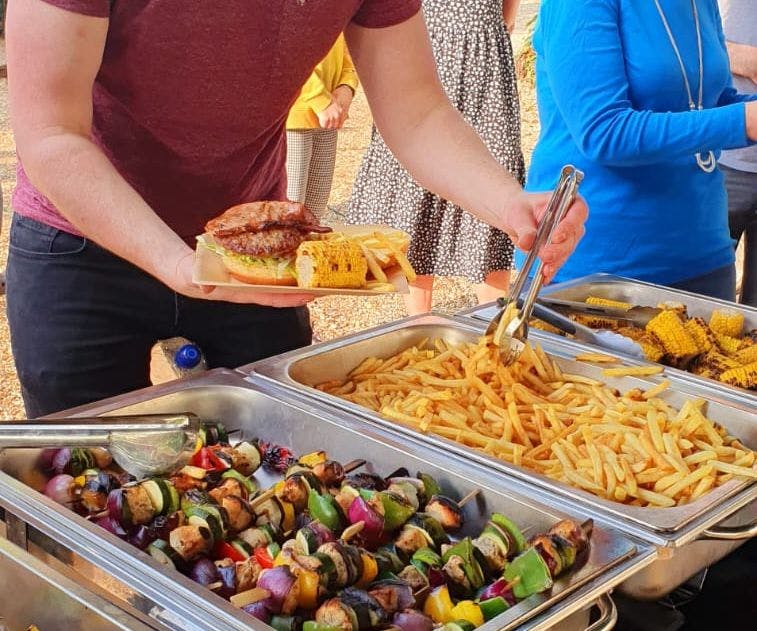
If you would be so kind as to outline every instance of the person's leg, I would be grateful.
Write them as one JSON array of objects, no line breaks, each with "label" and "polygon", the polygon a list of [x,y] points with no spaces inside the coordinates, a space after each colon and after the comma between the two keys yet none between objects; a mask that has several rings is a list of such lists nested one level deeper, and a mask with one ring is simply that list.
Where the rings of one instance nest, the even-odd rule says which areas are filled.
[{"label": "person's leg", "polygon": [[312,152],[307,183],[307,190],[304,203],[318,218],[324,216],[331,191],[336,157],[338,130],[334,129],[313,130],[313,136]]},{"label": "person's leg", "polygon": [[195,299],[178,296],[179,319],[176,334],[187,338],[199,345],[203,352],[209,368],[235,368],[268,357],[310,344],[312,336],[308,311],[306,307],[281,309],[252,305],[244,305]]},{"label": "person's leg", "polygon": [[[757,205],[755,205],[753,218],[747,227],[744,236],[744,264],[741,288],[741,294],[740,301],[746,305],[757,307]],[[757,181],[755,185],[757,188]]]},{"label": "person's leg", "polygon": [[304,203],[307,193],[309,171],[313,147],[313,130],[302,129],[304,130],[287,130],[287,158],[286,162],[287,182],[287,195],[289,200],[297,202]]},{"label": "person's leg", "polygon": [[495,301],[499,298],[507,295],[510,287],[511,270],[498,270],[488,273],[484,283],[476,284],[475,289],[479,304],[489,303]]},{"label": "person's leg", "polygon": [[434,276],[430,275],[419,275],[414,282],[409,284],[409,294],[404,296],[407,312],[411,316],[427,313],[431,310],[433,293]]},{"label": "person's leg", "polygon": [[702,275],[675,283],[669,283],[670,287],[690,292],[733,302],[735,299],[736,277],[735,268],[732,264]]},{"label": "person's leg", "polygon": [[7,274],[8,284],[7,310],[14,358],[27,414],[31,418],[87,403],[149,385],[149,358],[151,346],[160,335],[158,309],[165,306],[165,325],[173,324],[173,294],[145,273],[84,239],[19,216],[14,216],[11,229]]},{"label": "person's leg", "polygon": [[734,169],[721,165],[721,169],[725,178],[726,189],[728,194],[729,222],[731,236],[737,244],[740,238],[744,238],[744,263],[742,268],[741,291],[741,303],[757,306],[757,238],[757,173],[753,173]]}]

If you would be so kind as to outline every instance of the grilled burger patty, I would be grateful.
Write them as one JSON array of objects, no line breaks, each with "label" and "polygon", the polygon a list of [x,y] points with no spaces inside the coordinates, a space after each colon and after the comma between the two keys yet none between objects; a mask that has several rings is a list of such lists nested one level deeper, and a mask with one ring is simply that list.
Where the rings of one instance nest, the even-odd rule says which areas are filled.
[{"label": "grilled burger patty", "polygon": [[206,225],[206,230],[216,238],[280,228],[293,228],[305,233],[314,232],[328,232],[332,229],[320,225],[316,217],[303,204],[291,202],[268,201],[241,204],[231,208],[218,217],[209,221]]},{"label": "grilled burger patty", "polygon": [[332,231],[329,227],[321,226],[310,210],[300,203],[276,201],[262,201],[241,204],[231,208],[206,224],[206,229],[220,246],[234,253],[258,257],[279,256],[292,254],[307,235],[312,232],[322,233]]},{"label": "grilled burger patty", "polygon": [[305,233],[295,228],[279,228],[260,232],[244,232],[229,236],[222,236],[214,235],[215,241],[221,246],[235,253],[253,256],[273,256],[286,254],[294,252],[303,240]]}]

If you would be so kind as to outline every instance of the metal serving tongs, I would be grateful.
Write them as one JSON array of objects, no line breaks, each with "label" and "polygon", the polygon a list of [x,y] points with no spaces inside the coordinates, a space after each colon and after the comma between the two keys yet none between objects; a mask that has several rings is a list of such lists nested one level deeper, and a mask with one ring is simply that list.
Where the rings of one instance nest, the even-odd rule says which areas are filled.
[{"label": "metal serving tongs", "polygon": [[632,306],[627,309],[614,307],[610,307],[560,299],[544,296],[537,300],[545,306],[560,311],[584,315],[590,315],[628,322],[642,329],[652,319],[661,313],[663,309],[646,306]]},{"label": "metal serving tongs", "polygon": [[200,422],[194,414],[169,414],[68,418],[41,419],[25,421],[0,421],[0,449],[9,448],[82,447],[106,447],[119,465],[127,472],[139,478],[163,473],[171,470],[184,463],[192,453],[196,443]]},{"label": "metal serving tongs", "polygon": [[[504,365],[511,365],[516,361],[525,347],[528,334],[528,321],[532,313],[534,302],[543,284],[543,263],[537,254],[550,242],[555,229],[575,199],[579,185],[583,178],[583,173],[571,165],[565,165],[561,171],[560,178],[537,230],[535,241],[517,278],[509,293],[506,304],[491,321],[486,331],[486,335],[492,335],[494,344],[499,346],[501,360]],[[529,288],[522,307],[518,307],[517,301],[531,275],[531,270],[536,265]]]}]

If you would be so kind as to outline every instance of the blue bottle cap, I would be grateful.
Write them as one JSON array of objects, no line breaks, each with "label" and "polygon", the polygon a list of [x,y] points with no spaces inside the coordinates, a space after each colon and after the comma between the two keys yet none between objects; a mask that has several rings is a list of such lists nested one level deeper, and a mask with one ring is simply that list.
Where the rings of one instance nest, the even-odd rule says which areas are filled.
[{"label": "blue bottle cap", "polygon": [[201,362],[202,356],[199,347],[194,344],[185,344],[178,349],[175,355],[174,360],[177,366],[183,369],[191,369],[197,366]]}]

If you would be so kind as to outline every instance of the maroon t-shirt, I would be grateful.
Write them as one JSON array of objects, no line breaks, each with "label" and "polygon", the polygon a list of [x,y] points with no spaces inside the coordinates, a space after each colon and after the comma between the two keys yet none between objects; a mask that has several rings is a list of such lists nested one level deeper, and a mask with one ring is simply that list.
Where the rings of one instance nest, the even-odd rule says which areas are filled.
[{"label": "maroon t-shirt", "polygon": [[[221,2],[188,2],[184,0],[44,0],[50,4],[85,15],[110,18],[103,60],[93,91],[93,138],[123,176],[179,235],[191,242],[208,220],[238,202],[286,198],[284,125],[289,109],[306,79],[350,21],[364,27],[381,28],[399,23],[418,13],[421,0],[225,0]],[[20,213],[69,232],[78,232],[31,183],[19,164],[13,207]]]}]

